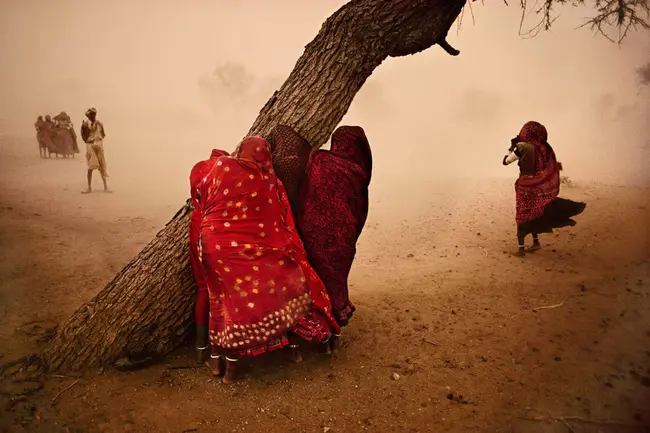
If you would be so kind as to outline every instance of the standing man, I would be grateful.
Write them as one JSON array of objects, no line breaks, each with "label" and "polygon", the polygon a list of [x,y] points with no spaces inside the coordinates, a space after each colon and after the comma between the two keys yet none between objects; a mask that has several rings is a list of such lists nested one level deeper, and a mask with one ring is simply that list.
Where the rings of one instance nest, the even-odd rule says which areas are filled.
[{"label": "standing man", "polygon": [[104,186],[104,191],[109,192],[106,179],[108,178],[106,161],[104,154],[103,140],[105,137],[105,131],[102,123],[96,120],[97,110],[93,107],[84,112],[88,120],[84,120],[81,129],[81,136],[86,145],[87,176],[88,186],[87,190],[81,192],[85,194],[92,192],[92,174],[93,170],[99,170]]}]

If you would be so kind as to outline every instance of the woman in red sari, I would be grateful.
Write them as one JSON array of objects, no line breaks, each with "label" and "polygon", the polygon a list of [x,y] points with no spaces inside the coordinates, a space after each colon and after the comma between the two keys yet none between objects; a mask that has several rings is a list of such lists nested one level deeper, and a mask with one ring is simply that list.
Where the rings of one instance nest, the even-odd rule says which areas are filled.
[{"label": "woman in red sari", "polygon": [[341,126],[332,134],[331,150],[317,150],[311,154],[301,189],[298,219],[298,226],[304,241],[310,262],[325,284],[332,303],[333,312],[339,326],[346,326],[355,309],[354,305],[349,300],[348,287],[348,277],[356,252],[356,244],[363,228],[368,214],[368,188],[370,183],[372,170],[372,156],[369,143],[362,128],[353,126]]},{"label": "woman in red sari", "polygon": [[524,242],[527,235],[532,233],[533,239],[533,245],[528,252],[536,251],[541,248],[538,237],[539,233],[551,233],[553,229],[568,226],[572,226],[577,223],[570,218],[583,212],[587,204],[580,202],[576,202],[558,197],[560,189],[560,172],[563,166],[557,161],[555,153],[547,140],[548,136],[546,128],[538,122],[530,121],[523,126],[518,136],[511,140],[510,154],[505,156],[503,160],[503,166],[517,161],[520,169],[520,175],[515,184],[516,196],[516,215],[518,246],[517,256],[524,256],[526,251]]},{"label": "woman in red sari", "polygon": [[200,183],[209,172],[220,156],[228,155],[228,152],[222,150],[214,149],[211,154],[209,159],[201,161],[194,165],[190,173],[190,189],[191,201],[193,209],[190,217],[189,230],[190,256],[190,261],[197,289],[197,297],[195,307],[196,338],[197,358],[198,362],[207,362],[208,336],[209,302],[207,287],[205,279],[204,271],[199,259],[199,237],[201,229],[202,214],[199,201],[200,193],[198,188]]},{"label": "woman in red sari", "polygon": [[[289,345],[288,333],[310,341],[325,342],[340,330],[331,313],[331,306],[324,285],[307,261],[306,254],[296,229],[284,187],[274,173],[268,144],[262,137],[249,137],[240,144],[233,157],[221,156],[199,185],[202,220],[200,238],[200,255],[206,276],[210,303],[209,337],[212,345],[211,366],[214,375],[221,372],[220,359],[225,356],[225,373],[223,381],[229,383],[235,379],[235,366],[239,357],[259,355]],[[291,348],[294,361],[301,361],[297,345],[292,341]]]}]

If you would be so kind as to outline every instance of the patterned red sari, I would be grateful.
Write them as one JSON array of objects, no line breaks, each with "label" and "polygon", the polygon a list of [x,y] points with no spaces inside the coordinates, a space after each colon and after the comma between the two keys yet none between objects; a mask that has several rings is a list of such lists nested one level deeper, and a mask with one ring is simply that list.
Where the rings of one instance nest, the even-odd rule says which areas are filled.
[{"label": "patterned red sari", "polygon": [[210,300],[210,340],[215,350],[221,353],[244,356],[256,355],[288,345],[287,334],[290,331],[307,340],[326,341],[333,332],[340,332],[331,313],[330,302],[322,282],[308,264],[303,246],[297,233],[284,187],[273,172],[270,150],[266,141],[260,137],[249,137],[240,144],[236,152],[237,157],[221,156],[199,186],[202,217],[200,240],[200,255],[205,272]]},{"label": "patterned red sari", "polygon": [[[560,189],[560,172],[554,151],[547,142],[547,131],[545,127],[537,122],[531,121],[523,126],[519,135],[519,140],[533,145],[534,149],[533,154],[524,156],[519,162],[520,175],[515,184],[516,198],[516,222],[520,225],[530,222],[542,216],[547,206],[558,197]],[[529,159],[531,155],[534,159]]]},{"label": "patterned red sari", "polygon": [[371,180],[372,164],[371,150],[363,129],[359,127],[344,126],[338,128],[332,136],[331,151],[319,150],[312,153],[308,163],[306,174],[301,190],[298,219],[298,224],[311,264],[324,282],[332,302],[333,313],[339,325],[345,326],[356,309],[349,299],[348,286],[348,278],[356,252],[356,244],[365,224],[368,212],[368,188]]},{"label": "patterned red sari", "polygon": [[211,154],[208,160],[200,161],[194,165],[190,173],[190,193],[192,204],[194,209],[191,213],[189,227],[190,261],[198,293],[195,308],[195,321],[198,326],[208,326],[209,302],[206,282],[203,268],[199,259],[199,238],[201,227],[202,213],[200,208],[199,197],[200,194],[198,188],[200,183],[210,170],[220,156],[228,155],[228,152],[222,150],[214,149]]}]

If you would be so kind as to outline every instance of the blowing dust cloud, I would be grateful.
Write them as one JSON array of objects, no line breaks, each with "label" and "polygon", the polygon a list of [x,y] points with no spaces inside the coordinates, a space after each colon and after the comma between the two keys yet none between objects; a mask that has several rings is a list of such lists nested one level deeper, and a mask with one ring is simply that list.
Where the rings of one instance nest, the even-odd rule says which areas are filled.
[{"label": "blowing dust cloud", "polygon": [[[472,2],[473,18],[466,10],[461,27],[453,25],[446,40],[461,52],[454,58],[436,46],[416,55],[388,59],[367,79],[340,125],[362,125],[372,150],[372,178],[369,188],[369,212],[349,280],[350,296],[358,310],[343,334],[341,352],[332,362],[310,355],[296,368],[275,360],[261,362],[237,388],[215,382],[207,372],[186,368],[184,347],[163,362],[131,375],[107,370],[93,378],[50,378],[43,391],[13,402],[2,421],[29,431],[244,431],[274,433],[293,431],[428,431],[433,424],[445,431],[534,431],[519,418],[548,413],[648,426],[648,352],[650,217],[650,134],[649,36],[646,31],[632,32],[619,46],[579,25],[596,12],[591,8],[559,5],[552,29],[530,38],[520,35],[520,2]],[[346,1],[252,0],[128,1],[0,0],[0,316],[0,363],[41,350],[40,331],[64,324],[76,309],[88,302],[149,243],[188,199],[190,169],[217,148],[233,152],[275,90],[279,89],[322,23]],[[563,170],[561,196],[588,204],[575,225],[541,237],[542,249],[521,259],[511,254],[518,246],[514,184],[520,169],[501,164],[521,126],[532,120],[542,123]],[[104,194],[99,173],[93,179],[93,194],[80,194],[87,187],[86,144],[79,138],[80,153],[71,158],[40,158],[34,123],[38,116],[69,114],[77,136],[91,106],[105,129],[103,144],[110,194]],[[523,22],[523,31],[534,27],[539,19],[530,11]]]}]

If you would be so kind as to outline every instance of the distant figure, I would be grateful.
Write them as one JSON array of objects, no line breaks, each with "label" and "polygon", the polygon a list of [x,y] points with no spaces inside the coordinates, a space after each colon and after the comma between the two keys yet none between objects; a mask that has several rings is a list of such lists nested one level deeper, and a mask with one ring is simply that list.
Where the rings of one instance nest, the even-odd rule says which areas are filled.
[{"label": "distant figure", "polygon": [[97,111],[95,108],[90,108],[85,113],[88,119],[84,121],[81,127],[81,135],[83,140],[86,144],[87,178],[88,186],[87,190],[81,192],[85,194],[92,192],[92,174],[93,170],[99,170],[103,183],[105,192],[109,192],[107,185],[107,166],[104,154],[103,140],[106,136],[103,124],[96,119]]},{"label": "distant figure", "polygon": [[48,154],[48,158],[50,158],[53,152],[57,158],[62,152],[58,147],[55,141],[55,134],[56,136],[55,127],[55,122],[48,113],[45,117],[43,128],[43,137],[47,150]]},{"label": "distant figure", "polygon": [[46,158],[47,146],[45,136],[46,130],[46,126],[45,121],[41,115],[39,115],[34,125],[37,135],[37,141],[39,150],[39,154],[41,158]]},{"label": "distant figure", "polygon": [[208,333],[209,317],[209,298],[206,278],[199,254],[199,247],[202,218],[201,198],[199,188],[200,184],[216,163],[220,156],[227,156],[228,152],[214,148],[208,160],[200,161],[190,170],[190,192],[193,209],[190,219],[189,227],[190,261],[197,289],[197,297],[195,307],[197,361],[201,363],[208,361],[209,349]]},{"label": "distant figure", "polygon": [[532,252],[540,249],[541,245],[538,238],[539,233],[552,233],[552,229],[569,226],[573,226],[577,223],[570,218],[583,212],[586,207],[585,203],[572,201],[558,197],[560,189],[560,172],[563,166],[557,161],[555,153],[547,140],[547,129],[538,122],[530,121],[523,126],[519,135],[511,140],[510,153],[503,158],[503,165],[508,165],[517,160],[520,170],[520,175],[515,184],[516,198],[516,216],[518,245],[517,256],[524,256],[526,251],[524,242],[527,235],[532,233],[533,239],[533,246],[527,251]]},{"label": "distant figure", "polygon": [[293,213],[297,216],[300,187],[303,181],[306,168],[312,148],[309,143],[289,126],[285,125],[277,125],[271,133],[270,142],[273,158],[273,167],[278,177],[284,184]]},{"label": "distant figure", "polygon": [[[297,222],[310,262],[325,284],[332,303],[333,315],[340,326],[346,326],[356,308],[349,300],[348,278],[356,253],[356,244],[367,219],[369,202],[368,192],[372,171],[372,156],[370,146],[363,129],[355,126],[341,126],[333,133],[331,141],[331,150],[316,150],[310,156],[304,181],[301,189]],[[335,351],[339,348],[333,345],[331,350]]]},{"label": "distant figure", "polygon": [[79,148],[77,142],[77,137],[70,117],[63,111],[53,118],[55,132],[54,139],[57,145],[57,147],[61,149],[65,157],[69,156],[73,156],[77,153],[79,153]]}]

